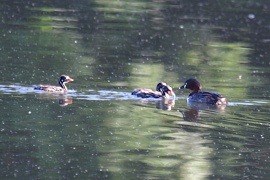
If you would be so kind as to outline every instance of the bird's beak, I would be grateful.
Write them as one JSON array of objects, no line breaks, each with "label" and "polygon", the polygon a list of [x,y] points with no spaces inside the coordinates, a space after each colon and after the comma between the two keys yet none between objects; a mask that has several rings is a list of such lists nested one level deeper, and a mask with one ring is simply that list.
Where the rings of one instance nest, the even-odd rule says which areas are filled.
[{"label": "bird's beak", "polygon": [[166,93],[169,94],[171,97],[172,95],[175,100],[175,93],[171,90],[170,90]]},{"label": "bird's beak", "polygon": [[186,88],[186,85],[181,85],[183,86],[179,87],[179,89],[183,89]]},{"label": "bird's beak", "polygon": [[66,82],[73,82],[75,80],[71,78],[70,78],[66,80],[68,81]]}]

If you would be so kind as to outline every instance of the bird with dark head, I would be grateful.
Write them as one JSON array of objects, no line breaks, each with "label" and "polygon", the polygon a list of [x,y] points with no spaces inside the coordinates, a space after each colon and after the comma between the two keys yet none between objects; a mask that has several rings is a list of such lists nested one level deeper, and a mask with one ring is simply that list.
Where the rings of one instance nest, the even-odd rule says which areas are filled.
[{"label": "bird with dark head", "polygon": [[40,85],[34,88],[35,90],[39,90],[55,93],[66,93],[68,89],[67,88],[65,84],[71,82],[72,82],[75,80],[66,75],[61,75],[58,81],[59,85],[59,86],[44,85]]},{"label": "bird with dark head", "polygon": [[190,78],[192,79],[188,79],[179,89],[185,89],[183,88],[189,89],[192,91],[189,95],[187,99],[188,102],[199,102],[211,104],[220,105],[226,105],[227,103],[227,102],[226,98],[222,96],[218,93],[214,92],[202,91],[202,87],[200,83],[196,79]]}]

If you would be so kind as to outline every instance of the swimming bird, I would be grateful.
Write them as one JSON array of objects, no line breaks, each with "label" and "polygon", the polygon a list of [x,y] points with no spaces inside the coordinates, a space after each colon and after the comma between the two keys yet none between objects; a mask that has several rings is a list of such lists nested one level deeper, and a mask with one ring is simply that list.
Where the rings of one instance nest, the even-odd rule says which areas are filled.
[{"label": "swimming bird", "polygon": [[192,90],[187,99],[188,102],[199,102],[211,104],[220,105],[226,105],[227,103],[227,102],[226,98],[219,94],[220,93],[204,91],[201,90],[202,88],[201,84],[196,79],[190,78],[192,79],[188,79],[179,89],[184,89],[184,88]]},{"label": "swimming bird", "polygon": [[133,90],[131,94],[134,95],[138,96],[136,97],[147,98],[161,98],[159,97],[169,98],[169,96],[173,96],[171,97],[175,98],[175,95],[171,87],[169,86],[164,82],[161,82],[157,84],[156,89],[155,91],[151,90],[152,89],[142,88],[138,88]]},{"label": "swimming bird", "polygon": [[75,80],[66,75],[61,75],[58,81],[58,82],[60,86],[43,85],[40,85],[36,87],[33,88],[36,90],[41,90],[54,93],[66,93],[68,89],[67,88],[65,84],[71,82],[72,82]]}]

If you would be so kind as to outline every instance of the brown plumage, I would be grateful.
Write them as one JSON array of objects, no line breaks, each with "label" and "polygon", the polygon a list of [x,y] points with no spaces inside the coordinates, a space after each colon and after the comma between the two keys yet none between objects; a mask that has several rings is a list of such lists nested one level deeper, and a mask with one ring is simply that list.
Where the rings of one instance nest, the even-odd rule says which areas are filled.
[{"label": "brown plumage", "polygon": [[156,91],[150,90],[152,89],[142,88],[138,88],[133,90],[131,94],[134,95],[138,96],[136,97],[147,98],[158,98],[163,97],[167,98],[169,96],[173,96],[174,99],[175,97],[175,95],[171,87],[166,84],[167,83],[161,82],[159,83],[158,83],[156,87]]},{"label": "brown plumage", "polygon": [[66,83],[72,82],[75,80],[66,75],[61,75],[58,81],[58,82],[60,86],[43,85],[40,85],[34,88],[36,90],[41,90],[49,92],[62,93],[68,92],[66,91],[68,90],[65,84]]}]

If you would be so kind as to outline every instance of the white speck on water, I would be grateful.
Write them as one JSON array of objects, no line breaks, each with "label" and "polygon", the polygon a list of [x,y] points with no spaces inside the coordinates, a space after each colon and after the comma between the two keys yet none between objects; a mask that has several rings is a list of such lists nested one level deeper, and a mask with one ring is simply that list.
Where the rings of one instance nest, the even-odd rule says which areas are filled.
[{"label": "white speck on water", "polygon": [[29,111],[28,114],[31,114],[31,111]]},{"label": "white speck on water", "polygon": [[77,43],[77,40],[75,40],[74,43]]},{"label": "white speck on water", "polygon": [[250,19],[254,19],[255,17],[255,15],[253,14],[248,14],[248,18]]}]

